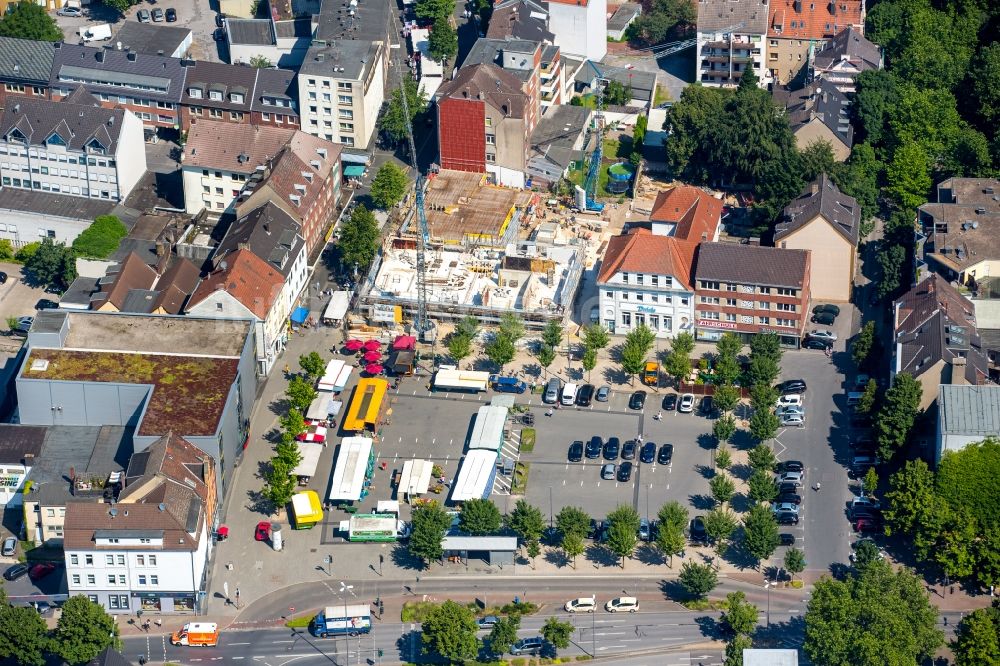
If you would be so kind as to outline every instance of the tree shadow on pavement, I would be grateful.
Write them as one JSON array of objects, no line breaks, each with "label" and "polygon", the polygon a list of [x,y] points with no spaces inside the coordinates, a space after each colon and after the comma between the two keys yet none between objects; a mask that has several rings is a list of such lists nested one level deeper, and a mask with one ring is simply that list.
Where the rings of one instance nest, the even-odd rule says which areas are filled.
[{"label": "tree shadow on pavement", "polygon": [[709,433],[703,433],[698,435],[696,440],[699,447],[704,450],[712,450],[717,448],[717,442],[714,436]]},{"label": "tree shadow on pavement", "polygon": [[730,475],[737,479],[747,481],[754,471],[748,464],[735,464],[731,466],[729,471]]},{"label": "tree shadow on pavement", "polygon": [[689,599],[690,595],[677,579],[665,580],[660,581],[660,589],[666,601],[679,602]]},{"label": "tree shadow on pavement", "polygon": [[738,513],[744,513],[750,510],[757,503],[750,498],[746,493],[736,493],[730,501],[730,507]]},{"label": "tree shadow on pavement", "polygon": [[799,645],[804,636],[805,628],[804,615],[791,616],[786,620],[768,622],[765,609],[761,609],[760,618],[763,624],[758,627],[753,637],[755,647],[760,646],[786,646],[790,644]]},{"label": "tree shadow on pavement", "polygon": [[724,640],[727,636],[727,632],[724,625],[715,617],[708,616],[694,617],[694,621],[699,627],[703,636],[716,640]]},{"label": "tree shadow on pavement", "polygon": [[602,372],[601,375],[607,383],[616,384],[626,384],[629,378],[625,372],[619,368],[613,367],[605,367]]},{"label": "tree shadow on pavement", "polygon": [[730,443],[733,448],[740,450],[749,450],[756,446],[757,442],[755,438],[746,430],[742,429],[738,429],[731,438]]},{"label": "tree shadow on pavement", "polygon": [[420,571],[424,570],[424,563],[422,559],[411,554],[406,547],[401,544],[397,544],[391,551],[390,556],[394,565],[401,568],[413,571]]},{"label": "tree shadow on pavement", "polygon": [[693,494],[689,496],[689,501],[693,508],[700,511],[709,511],[715,508],[716,502],[710,495],[700,494]]},{"label": "tree shadow on pavement", "polygon": [[[411,631],[403,632],[396,643],[398,651],[398,660],[407,663],[429,663],[428,655],[422,655],[421,631],[417,629]],[[384,655],[390,657],[393,655]]]},{"label": "tree shadow on pavement", "polygon": [[603,545],[594,544],[587,547],[584,555],[587,561],[591,563],[596,568],[603,566],[615,566],[620,564],[620,558]]},{"label": "tree shadow on pavement", "polygon": [[665,564],[667,559],[657,547],[650,543],[644,543],[636,549],[634,556],[637,561],[647,565],[658,565]]},{"label": "tree shadow on pavement", "polygon": [[565,552],[560,549],[551,548],[545,551],[544,560],[550,564],[554,565],[561,568],[571,564],[570,558],[566,556]]}]

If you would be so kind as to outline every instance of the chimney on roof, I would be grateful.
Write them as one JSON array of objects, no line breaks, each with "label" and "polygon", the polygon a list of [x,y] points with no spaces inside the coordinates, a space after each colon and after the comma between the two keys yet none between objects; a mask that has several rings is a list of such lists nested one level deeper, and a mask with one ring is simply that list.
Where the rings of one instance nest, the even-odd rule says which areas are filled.
[{"label": "chimney on roof", "polygon": [[95,54],[95,59],[99,62],[103,63],[104,61],[104,54],[103,50],[98,50]]}]

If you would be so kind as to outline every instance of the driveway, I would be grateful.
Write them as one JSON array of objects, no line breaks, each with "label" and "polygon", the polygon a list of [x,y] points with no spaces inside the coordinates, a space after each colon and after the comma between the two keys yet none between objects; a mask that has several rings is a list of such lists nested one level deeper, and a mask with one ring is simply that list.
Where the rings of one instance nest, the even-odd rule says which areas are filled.
[{"label": "driveway", "polygon": [[8,274],[8,281],[0,286],[0,323],[6,331],[6,319],[10,317],[34,316],[38,303],[43,300],[58,301],[59,297],[54,294],[46,293],[44,288],[30,286],[23,281],[22,265],[7,263],[0,263],[0,270]]}]

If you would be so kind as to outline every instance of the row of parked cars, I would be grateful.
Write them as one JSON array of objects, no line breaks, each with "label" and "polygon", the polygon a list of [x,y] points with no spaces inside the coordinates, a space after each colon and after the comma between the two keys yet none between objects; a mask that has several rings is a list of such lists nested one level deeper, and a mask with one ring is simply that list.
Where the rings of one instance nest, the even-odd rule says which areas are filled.
[{"label": "row of parked cars", "polygon": [[[598,459],[602,457],[609,462],[601,468],[601,479],[629,482],[633,471],[633,462],[637,457],[641,463],[652,464],[654,461],[662,465],[668,465],[672,462],[673,445],[668,443],[658,446],[653,442],[640,442],[636,440],[627,440],[623,445],[618,437],[611,437],[605,440],[595,435],[586,444],[581,440],[573,441],[569,448],[568,457],[569,462],[579,462],[585,459]],[[622,462],[617,463],[620,454]]]}]

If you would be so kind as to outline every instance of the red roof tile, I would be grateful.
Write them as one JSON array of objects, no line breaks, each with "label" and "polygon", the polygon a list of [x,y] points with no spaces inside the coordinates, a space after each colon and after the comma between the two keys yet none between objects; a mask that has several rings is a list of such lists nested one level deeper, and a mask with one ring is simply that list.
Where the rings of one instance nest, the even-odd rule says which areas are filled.
[{"label": "red roof tile", "polygon": [[219,290],[226,291],[261,320],[265,320],[271,307],[281,290],[284,280],[283,276],[269,264],[248,250],[239,250],[227,258],[225,267],[214,272],[204,279],[192,295],[189,307],[194,307]]},{"label": "red roof tile", "polygon": [[654,235],[650,230],[638,228],[627,234],[610,238],[598,277],[598,284],[604,284],[619,271],[673,276],[689,289],[692,284],[692,271],[697,243],[685,241],[672,236]]},{"label": "red roof tile", "polygon": [[660,192],[654,203],[650,218],[653,222],[674,222],[677,226],[674,236],[680,240],[698,242],[705,240],[713,241],[722,215],[723,202],[701,189],[686,185],[681,185],[669,190]]},{"label": "red roof tile", "polygon": [[830,38],[851,25],[863,31],[864,25],[863,0],[771,0],[769,11],[768,36],[797,39],[817,39]]}]

